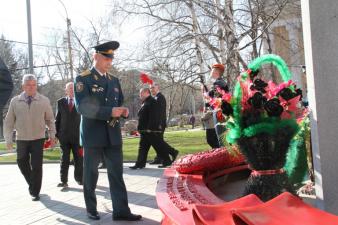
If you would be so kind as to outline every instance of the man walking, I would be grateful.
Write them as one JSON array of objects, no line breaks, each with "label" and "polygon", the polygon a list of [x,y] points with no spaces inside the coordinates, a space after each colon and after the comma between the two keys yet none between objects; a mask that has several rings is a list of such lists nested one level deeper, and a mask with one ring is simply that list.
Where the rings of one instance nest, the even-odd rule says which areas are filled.
[{"label": "man walking", "polygon": [[22,82],[23,92],[19,95],[12,98],[5,120],[4,127],[4,134],[8,150],[12,150],[13,146],[13,130],[16,129],[17,158],[17,162],[21,172],[29,186],[29,192],[31,195],[33,201],[37,201],[40,199],[39,195],[41,187],[42,179],[43,146],[45,138],[45,127],[48,126],[49,130],[49,137],[53,148],[55,141],[55,128],[53,111],[48,98],[42,95],[37,92],[37,80],[34,74],[27,74],[23,76]]},{"label": "man walking", "polygon": [[56,126],[56,136],[59,140],[62,152],[61,156],[60,171],[61,182],[56,186],[65,188],[68,187],[68,173],[70,161],[70,153],[72,150],[74,162],[74,177],[76,181],[79,185],[82,185],[83,159],[79,151],[80,150],[79,139],[79,134],[80,116],[74,106],[74,82],[70,82],[66,84],[65,90],[66,96],[62,98],[57,101]]},{"label": "man walking", "polygon": [[95,46],[94,61],[93,67],[76,77],[75,88],[75,96],[76,108],[81,115],[80,136],[80,143],[84,148],[84,161],[83,184],[84,197],[87,211],[87,216],[91,219],[99,221],[100,217],[97,211],[97,204],[95,192],[98,176],[98,167],[102,152],[105,158],[107,169],[113,212],[112,220],[122,220],[133,221],[140,220],[142,216],[131,213],[128,204],[127,192],[123,178],[123,166],[122,139],[119,118],[128,116],[129,112],[128,108],[121,106],[123,102],[123,96],[119,80],[107,72],[111,67],[114,56],[114,51],[119,47],[119,43],[115,41],[111,41]]},{"label": "man walking", "polygon": [[[157,113],[158,113],[160,117],[159,124],[160,122],[159,128],[161,132],[160,132],[158,136],[161,140],[160,148],[163,149],[167,149],[172,158],[172,161],[176,161],[175,160],[179,153],[179,151],[175,149],[167,143],[164,139],[164,132],[167,125],[166,122],[166,100],[164,96],[160,91],[160,89],[159,84],[155,83],[154,82],[151,86],[150,84],[150,90],[152,95],[156,101],[157,109]],[[157,155],[154,159],[150,164],[160,164],[162,163],[162,159]]]},{"label": "man walking", "polygon": [[163,160],[162,165],[159,166],[159,168],[163,168],[168,166],[172,164],[168,153],[165,149],[161,148],[161,144],[160,139],[158,136],[162,132],[159,128],[158,115],[159,115],[156,111],[156,103],[155,99],[151,96],[149,88],[141,88],[139,95],[142,102],[142,105],[138,113],[139,120],[138,123],[138,130],[140,134],[140,138],[137,161],[134,166],[131,166],[130,169],[141,169],[145,167],[149,150],[152,145],[156,152]]}]

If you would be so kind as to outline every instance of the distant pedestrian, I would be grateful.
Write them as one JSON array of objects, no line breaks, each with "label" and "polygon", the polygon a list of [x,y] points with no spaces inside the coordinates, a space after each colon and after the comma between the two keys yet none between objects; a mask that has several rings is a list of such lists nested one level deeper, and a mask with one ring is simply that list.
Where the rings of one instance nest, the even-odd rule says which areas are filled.
[{"label": "distant pedestrian", "polygon": [[192,126],[192,130],[193,128],[194,130],[195,124],[196,119],[194,115],[191,115],[190,120],[189,118],[189,122]]},{"label": "distant pedestrian", "polygon": [[61,182],[56,186],[61,187],[68,187],[68,173],[70,162],[70,152],[72,151],[74,162],[74,177],[76,181],[79,185],[82,185],[83,162],[83,158],[80,152],[79,138],[80,115],[74,106],[74,85],[72,81],[66,84],[65,90],[66,96],[62,98],[57,101],[56,126],[56,136],[59,140],[62,152],[61,156],[60,171]]},{"label": "distant pedestrian", "polygon": [[23,76],[22,82],[23,92],[19,95],[12,98],[5,120],[4,127],[4,134],[8,150],[12,150],[13,146],[13,130],[16,129],[17,161],[18,165],[29,187],[29,192],[31,195],[33,201],[38,201],[42,182],[43,147],[45,139],[45,130],[46,124],[49,129],[49,138],[51,143],[51,147],[53,147],[55,143],[55,128],[53,111],[48,98],[37,92],[37,80],[35,75],[31,74],[27,74]]}]

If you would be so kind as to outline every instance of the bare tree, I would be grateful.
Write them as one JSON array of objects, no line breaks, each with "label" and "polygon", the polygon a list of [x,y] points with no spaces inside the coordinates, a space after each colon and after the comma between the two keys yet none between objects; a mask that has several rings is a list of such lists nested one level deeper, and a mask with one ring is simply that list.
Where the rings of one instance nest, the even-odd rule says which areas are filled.
[{"label": "bare tree", "polygon": [[[290,0],[275,0],[271,1],[255,0],[241,0],[237,1],[229,0],[185,0],[181,1],[175,0],[168,1],[160,0],[130,0],[123,3],[123,7],[119,7],[119,12],[124,22],[128,16],[136,16],[148,23],[143,27],[148,30],[149,36],[148,42],[151,47],[143,49],[143,55],[139,57],[145,62],[155,61],[159,59],[167,58],[168,64],[177,69],[176,72],[181,75],[187,75],[186,79],[179,78],[182,82],[195,80],[185,71],[179,66],[178,57],[183,58],[184,62],[189,62],[191,67],[196,67],[194,76],[199,76],[206,73],[206,69],[211,64],[217,62],[226,64],[225,77],[231,85],[235,78],[239,73],[242,68],[246,68],[247,61],[260,55],[262,51],[262,45],[271,24],[279,17],[285,6],[294,2]],[[184,67],[189,70],[189,66]]]}]

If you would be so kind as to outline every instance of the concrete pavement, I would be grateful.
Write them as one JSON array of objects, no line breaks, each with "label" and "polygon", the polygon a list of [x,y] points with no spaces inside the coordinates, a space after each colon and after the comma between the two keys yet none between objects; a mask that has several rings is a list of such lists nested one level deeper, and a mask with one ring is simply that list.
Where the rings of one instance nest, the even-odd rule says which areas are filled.
[{"label": "concrete pavement", "polygon": [[93,221],[87,218],[83,196],[82,187],[77,184],[73,178],[73,171],[74,167],[70,165],[69,176],[69,188],[63,190],[55,186],[60,182],[59,173],[59,164],[44,164],[43,169],[43,182],[41,192],[41,199],[37,202],[32,201],[28,192],[28,187],[17,165],[0,165],[0,190],[1,194],[0,209],[0,224],[13,224],[17,225],[24,224],[67,224],[71,225],[88,224],[127,224],[150,225],[160,224],[161,218],[161,213],[157,206],[155,196],[155,192],[157,181],[163,172],[163,169],[159,169],[155,166],[147,165],[147,168],[140,170],[131,170],[128,167],[134,163],[124,163],[124,177],[128,192],[129,205],[133,213],[141,214],[144,220],[136,222],[118,222],[112,221],[112,202],[111,204],[107,175],[106,170],[100,169],[98,184],[96,191],[98,204],[98,210],[102,219],[98,221]]}]

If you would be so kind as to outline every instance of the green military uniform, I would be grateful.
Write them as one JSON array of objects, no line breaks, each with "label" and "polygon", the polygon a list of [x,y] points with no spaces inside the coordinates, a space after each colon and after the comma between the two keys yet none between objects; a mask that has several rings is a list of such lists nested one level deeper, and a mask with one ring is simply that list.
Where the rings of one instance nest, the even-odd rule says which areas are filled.
[{"label": "green military uniform", "polygon": [[129,215],[130,211],[128,204],[127,193],[122,174],[123,170],[122,139],[119,121],[113,126],[108,122],[110,121],[113,107],[118,107],[122,105],[123,101],[123,96],[119,80],[115,77],[109,74],[105,76],[101,75],[95,68],[84,72],[80,75],[76,77],[75,84],[75,104],[79,113],[81,114],[80,137],[80,141],[84,148],[84,170],[83,175],[84,195],[87,211],[90,213],[97,213],[96,208],[97,204],[95,190],[98,178],[98,166],[102,152],[105,156],[111,195],[113,206],[113,215]]}]

